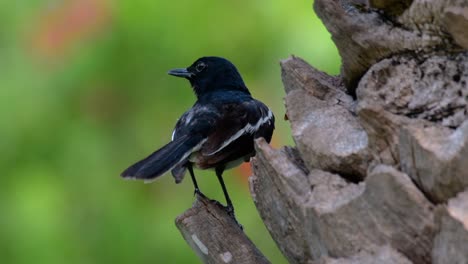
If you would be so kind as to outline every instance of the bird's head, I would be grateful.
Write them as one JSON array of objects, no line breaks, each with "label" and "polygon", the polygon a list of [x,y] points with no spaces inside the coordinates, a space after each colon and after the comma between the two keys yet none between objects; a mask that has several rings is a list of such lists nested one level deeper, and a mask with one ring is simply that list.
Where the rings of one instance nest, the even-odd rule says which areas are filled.
[{"label": "bird's head", "polygon": [[181,68],[170,70],[168,74],[179,77],[183,77],[189,80],[197,96],[201,96],[214,91],[223,90],[238,90],[250,93],[245,85],[241,76],[235,66],[229,60],[219,57],[202,57],[194,62],[192,65],[186,68]]}]

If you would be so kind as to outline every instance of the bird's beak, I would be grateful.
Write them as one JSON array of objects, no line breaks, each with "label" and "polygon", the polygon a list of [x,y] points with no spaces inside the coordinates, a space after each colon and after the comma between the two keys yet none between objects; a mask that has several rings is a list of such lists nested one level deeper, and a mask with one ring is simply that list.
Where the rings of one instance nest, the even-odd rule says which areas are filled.
[{"label": "bird's beak", "polygon": [[193,76],[193,73],[192,73],[185,68],[176,68],[178,69],[173,69],[169,71],[168,72],[169,75],[173,75],[173,76],[189,78]]}]

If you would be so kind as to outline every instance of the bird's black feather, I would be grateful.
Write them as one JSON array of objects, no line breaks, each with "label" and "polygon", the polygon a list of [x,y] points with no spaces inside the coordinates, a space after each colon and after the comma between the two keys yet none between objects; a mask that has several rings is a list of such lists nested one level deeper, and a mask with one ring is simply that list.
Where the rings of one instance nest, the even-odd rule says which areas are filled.
[{"label": "bird's black feather", "polygon": [[198,136],[183,136],[167,144],[144,159],[131,166],[120,175],[125,178],[130,178],[150,180],[156,178],[177,165],[182,160],[187,158],[193,150],[203,139],[202,137]]},{"label": "bird's black feather", "polygon": [[[226,59],[217,57],[202,57],[187,68],[174,69],[168,73],[179,77],[183,77],[189,80],[198,99],[193,107],[184,113],[178,121],[173,132],[172,141],[146,158],[129,167],[121,175],[126,178],[145,179],[152,179],[171,169],[177,183],[183,179],[187,166],[192,163],[194,167],[203,169],[212,168],[225,168],[228,163],[237,160],[247,161],[254,153],[253,142],[255,138],[264,137],[269,143],[274,129],[274,117],[270,110],[261,102],[252,97],[235,66]],[[193,149],[198,145],[197,149]]]}]

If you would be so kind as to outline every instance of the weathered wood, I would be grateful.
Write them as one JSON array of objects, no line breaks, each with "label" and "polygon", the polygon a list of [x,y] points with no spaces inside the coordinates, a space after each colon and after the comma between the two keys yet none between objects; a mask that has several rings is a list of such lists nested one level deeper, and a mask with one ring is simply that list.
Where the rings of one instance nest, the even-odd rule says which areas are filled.
[{"label": "weathered wood", "polygon": [[400,135],[400,142],[399,146],[400,152],[401,168],[412,178],[431,200],[437,203],[447,202],[451,198],[468,187],[468,121],[465,121],[457,130],[453,131],[448,129],[435,126],[417,126],[407,127]]},{"label": "weathered wood", "polygon": [[433,264],[458,263],[468,263],[468,189],[461,193],[455,198],[451,199],[446,207],[444,205],[436,209],[436,217],[438,225],[438,232],[435,238],[434,246],[432,256]]},{"label": "weathered wood", "polygon": [[371,167],[377,164],[397,165],[400,159],[398,147],[399,139],[399,135],[402,127],[406,125],[410,124],[414,121],[405,117],[394,115],[389,112],[384,110],[381,106],[360,104],[358,108],[358,114],[361,124],[367,133],[369,141],[369,150],[374,159],[372,163]]},{"label": "weathered wood", "polygon": [[261,138],[257,142],[258,153],[252,162],[252,167],[254,171],[254,175],[249,178],[249,184],[252,196],[265,225],[285,257],[287,258],[290,263],[306,263],[310,258],[310,250],[321,250],[308,244],[311,234],[309,230],[305,229],[304,222],[304,217],[301,211],[301,205],[305,200],[310,190],[307,178],[307,171],[299,157],[296,150],[289,148],[284,148],[280,151],[275,151],[268,147],[266,142]]},{"label": "weathered wood", "polygon": [[306,91],[318,99],[343,106],[348,110],[354,113],[355,109],[356,103],[350,95],[346,93],[346,89],[341,76],[331,76],[323,72],[316,69],[300,58],[295,56],[292,56],[280,62],[282,81],[287,94],[294,90],[304,90]]},{"label": "weathered wood", "polygon": [[368,157],[367,147],[368,143],[367,135],[355,116],[343,107],[339,105],[334,105],[316,98],[312,96],[303,90],[290,91],[286,98],[287,114],[291,122],[292,133],[297,146],[305,162],[312,168],[319,168],[328,171],[339,172],[356,180],[364,178],[367,169]]},{"label": "weathered wood", "polygon": [[287,115],[291,125],[293,137],[305,163],[311,168],[317,168],[342,174],[353,180],[363,179],[366,173],[369,157],[367,149],[368,139],[364,130],[353,113],[353,99],[341,89],[342,83],[338,77],[333,77],[314,69],[302,60],[293,57],[282,62],[283,80],[285,87],[291,87],[285,99],[287,110]]},{"label": "weathered wood", "polygon": [[404,11],[408,9],[413,1],[414,0],[369,0],[369,5],[374,8],[379,9],[383,11],[387,14],[391,16],[396,16],[401,15]]},{"label": "weathered wood", "polygon": [[338,175],[312,169],[308,174],[295,164],[301,164],[287,157],[285,150],[274,150],[261,139],[257,144],[257,155],[253,161],[254,175],[250,182],[255,204],[272,236],[290,262],[299,263],[316,260],[326,256],[347,257],[357,254],[361,251],[378,246],[390,245],[402,253],[409,259],[417,263],[429,263],[434,229],[433,206],[416,187],[408,176],[388,166],[378,165],[362,183],[356,184],[348,182]]},{"label": "weathered wood", "polygon": [[[353,1],[341,0],[315,0],[314,9],[332,35],[333,40],[337,47],[342,59],[342,74],[349,92],[354,95],[358,83],[360,79],[370,66],[385,58],[410,51],[425,52],[438,51],[442,48],[447,51],[458,51],[462,48],[446,33],[445,26],[442,22],[440,11],[450,7],[460,6],[453,1],[439,0],[414,0],[411,5],[407,6],[408,0],[397,13],[404,11],[396,20],[389,19],[388,15],[373,9],[363,9],[357,8]],[[377,7],[381,6],[376,2],[384,1],[370,1]],[[382,5],[385,11],[389,5]]]},{"label": "weathered wood", "polygon": [[409,264],[413,263],[400,253],[389,246],[384,246],[380,247],[367,249],[347,258],[331,258],[327,257],[313,262],[313,264],[377,264]]},{"label": "weathered wood", "polygon": [[217,202],[201,196],[197,195],[197,199],[192,207],[176,218],[176,224],[186,241],[204,263],[214,263],[218,264],[233,263],[253,263],[270,263],[260,251],[255,246],[245,234],[235,221],[227,214],[223,206]]},{"label": "weathered wood", "polygon": [[413,55],[395,56],[389,59],[385,59],[373,65],[363,77],[356,90],[359,104],[377,105],[394,114],[414,118],[423,119],[450,127],[457,127],[468,118],[468,53],[460,53],[456,55],[415,56]]},{"label": "weathered wood", "polygon": [[468,27],[468,3],[465,1],[458,1],[459,3],[453,5],[445,8],[443,12],[443,16],[442,20],[445,27],[455,40],[457,44],[464,48],[464,49],[468,49],[468,31],[466,30]]}]

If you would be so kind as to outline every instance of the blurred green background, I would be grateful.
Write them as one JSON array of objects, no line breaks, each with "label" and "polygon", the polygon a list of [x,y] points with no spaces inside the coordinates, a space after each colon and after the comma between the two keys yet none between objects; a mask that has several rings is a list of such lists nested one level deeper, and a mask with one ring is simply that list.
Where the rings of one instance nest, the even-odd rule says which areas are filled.
[{"label": "blurred green background", "polygon": [[[284,121],[283,90],[280,75],[279,60],[294,54],[302,57],[321,70],[334,74],[339,72],[339,57],[328,33],[313,12],[311,1],[267,0],[222,1],[218,0],[178,1],[154,0],[34,0],[0,1],[0,164],[2,171],[0,178],[0,263],[199,263],[196,255],[190,250],[174,225],[174,218],[192,205],[194,198],[190,179],[177,186],[169,174],[150,184],[123,180],[118,176],[124,168],[169,141],[173,127],[178,117],[193,104],[195,99],[188,82],[166,75],[168,69],[187,66],[200,56],[215,55],[228,58],[238,67],[253,95],[271,107],[277,118],[277,128],[272,144],[276,147],[292,143],[288,123]],[[238,218],[251,238],[273,263],[286,263],[258,215],[248,191],[247,177],[250,173],[248,164],[226,173],[226,183],[231,193]],[[197,172],[201,189],[209,196],[224,202],[221,190],[212,172]]]}]

